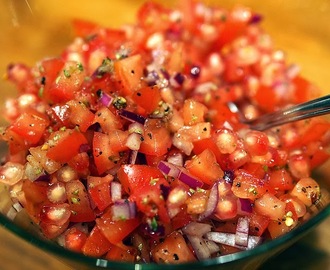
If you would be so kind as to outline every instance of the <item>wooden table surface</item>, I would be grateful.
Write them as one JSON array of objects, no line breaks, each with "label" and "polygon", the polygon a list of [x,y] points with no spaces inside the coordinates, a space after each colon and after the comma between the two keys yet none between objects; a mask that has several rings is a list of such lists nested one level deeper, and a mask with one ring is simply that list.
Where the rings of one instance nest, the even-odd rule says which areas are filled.
[{"label": "wooden table surface", "polygon": [[[330,218],[328,218],[323,222],[317,228],[283,253],[273,258],[264,265],[260,270],[279,270],[283,269],[316,270],[323,270],[330,269],[330,246],[329,242],[330,238]],[[0,237],[1,241],[0,248],[0,269],[3,270],[78,270],[80,269],[73,269],[59,261],[51,255],[26,242],[9,232],[4,228],[0,227]]]}]

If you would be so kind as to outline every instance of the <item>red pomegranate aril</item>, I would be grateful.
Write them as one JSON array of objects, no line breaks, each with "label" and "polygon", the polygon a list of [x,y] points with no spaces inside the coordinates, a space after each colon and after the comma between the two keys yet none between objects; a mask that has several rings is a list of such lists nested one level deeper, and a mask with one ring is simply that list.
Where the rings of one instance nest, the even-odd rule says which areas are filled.
[{"label": "red pomegranate aril", "polygon": [[280,220],[284,217],[285,213],[285,209],[286,203],[282,201],[275,196],[270,193],[265,193],[262,197],[256,200],[254,204],[254,208],[257,213],[268,217],[272,220]]},{"label": "red pomegranate aril", "polygon": [[298,155],[293,155],[290,157],[289,158],[288,165],[292,175],[296,178],[300,179],[301,178],[309,177],[310,175],[310,163],[308,159],[308,158],[301,154],[296,154]]},{"label": "red pomegranate aril", "polygon": [[216,136],[216,144],[219,150],[222,154],[230,154],[234,152],[237,146],[237,137],[233,131],[229,129],[221,129],[217,131]]},{"label": "red pomegranate aril", "polygon": [[318,201],[320,197],[320,187],[318,183],[313,179],[309,177],[307,177],[299,180],[291,191],[290,194],[293,196],[295,196],[307,206],[307,207],[310,206]]},{"label": "red pomegranate aril", "polygon": [[278,198],[287,203],[291,202],[293,204],[295,211],[296,214],[298,218],[299,218],[303,217],[306,213],[307,209],[306,210],[306,205],[297,197],[289,194],[285,194],[281,196]]},{"label": "red pomegranate aril", "polygon": [[57,204],[49,205],[44,205],[41,211],[41,217],[40,217],[42,221],[43,222],[47,224],[51,224],[59,226],[63,225],[69,220],[71,213],[69,204],[65,203],[61,204]]},{"label": "red pomegranate aril", "polygon": [[291,190],[293,187],[294,186],[293,179],[289,172],[285,169],[280,169],[276,170],[269,172],[268,182],[271,187],[275,190]]},{"label": "red pomegranate aril", "polygon": [[268,150],[269,142],[268,138],[265,133],[258,131],[249,131],[245,136],[244,140],[245,146],[249,154],[253,156],[261,156],[267,154]]}]

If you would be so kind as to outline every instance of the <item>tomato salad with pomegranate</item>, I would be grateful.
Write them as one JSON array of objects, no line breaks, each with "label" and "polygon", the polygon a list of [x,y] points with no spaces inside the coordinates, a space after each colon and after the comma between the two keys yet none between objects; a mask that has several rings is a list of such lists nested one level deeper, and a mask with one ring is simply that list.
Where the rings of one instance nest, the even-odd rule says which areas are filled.
[{"label": "tomato salad with pomegranate", "polygon": [[263,131],[252,130],[239,121],[238,114],[229,109],[228,102],[235,103],[247,119],[251,119],[285,106],[309,100],[319,94],[318,89],[302,76],[298,66],[287,63],[284,52],[274,48],[271,38],[261,27],[262,17],[247,7],[238,6],[229,10],[189,0],[184,0],[174,9],[149,1],[138,10],[136,23],[116,29],[77,19],[72,22],[77,38],[57,57],[43,59],[32,67],[19,63],[8,66],[7,77],[18,89],[18,98],[6,100],[4,113],[10,124],[1,129],[1,139],[7,142],[9,149],[0,169],[0,178],[9,188],[14,207],[19,211],[26,211],[45,237],[57,242],[65,248],[89,256],[119,261],[149,263],[180,263],[211,258],[254,248],[266,240],[278,237],[292,230],[308,217],[310,207],[318,203],[323,196],[319,185],[311,176],[311,171],[329,158],[330,124],[321,117],[289,124]]}]

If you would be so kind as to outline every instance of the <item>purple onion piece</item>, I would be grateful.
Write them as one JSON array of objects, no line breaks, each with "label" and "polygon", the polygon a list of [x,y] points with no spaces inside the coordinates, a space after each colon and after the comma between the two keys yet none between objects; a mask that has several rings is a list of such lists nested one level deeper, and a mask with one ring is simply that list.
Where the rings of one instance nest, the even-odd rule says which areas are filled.
[{"label": "purple onion piece", "polygon": [[79,148],[79,153],[87,152],[91,150],[91,148],[89,144],[81,144]]},{"label": "purple onion piece", "polygon": [[250,24],[254,24],[259,23],[261,22],[263,18],[261,14],[256,13],[254,14],[253,14],[249,22]]},{"label": "purple onion piece", "polygon": [[191,77],[194,77],[192,78],[197,79],[200,75],[201,70],[199,66],[194,66],[190,69],[190,73]]},{"label": "purple onion piece", "polygon": [[231,170],[225,170],[224,173],[223,179],[228,183],[232,184],[235,177],[234,172]]},{"label": "purple onion piece", "polygon": [[248,199],[243,198],[239,198],[238,202],[240,210],[243,212],[248,213],[252,213],[252,204],[250,200]]},{"label": "purple onion piece", "polygon": [[146,120],[146,118],[133,112],[122,109],[118,112],[119,116],[128,120],[132,122],[137,122],[141,124],[144,124]]},{"label": "purple onion piece", "polygon": [[185,77],[180,73],[178,73],[174,76],[173,80],[174,79],[177,84],[182,85],[185,79]]},{"label": "purple onion piece", "polygon": [[219,197],[218,188],[218,184],[216,181],[212,187],[210,192],[208,201],[206,206],[206,210],[202,213],[200,215],[198,218],[199,222],[200,221],[208,217],[213,214],[217,206]]}]

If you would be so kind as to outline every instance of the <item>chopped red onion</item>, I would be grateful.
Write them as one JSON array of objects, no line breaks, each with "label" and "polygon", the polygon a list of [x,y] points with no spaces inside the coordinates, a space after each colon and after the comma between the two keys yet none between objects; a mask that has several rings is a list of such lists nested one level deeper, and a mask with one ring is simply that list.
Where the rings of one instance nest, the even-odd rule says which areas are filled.
[{"label": "chopped red onion", "polygon": [[248,199],[242,198],[238,198],[237,202],[238,204],[238,210],[239,214],[246,215],[247,215],[251,214],[253,209],[252,208],[252,204],[250,200]]},{"label": "chopped red onion", "polygon": [[112,201],[116,202],[117,201],[122,199],[122,187],[121,183],[114,181],[113,180],[110,184],[110,189]]},{"label": "chopped red onion", "polygon": [[192,235],[187,235],[187,237],[192,246],[195,253],[195,254],[199,260],[203,260],[211,257],[211,253],[210,250],[204,240],[204,239],[198,236]]},{"label": "chopped red onion", "polygon": [[136,133],[132,133],[128,135],[125,145],[130,149],[134,151],[134,150],[136,151],[140,149],[141,141],[142,143],[142,138],[141,134]]},{"label": "chopped red onion", "polygon": [[190,73],[192,77],[196,79],[200,76],[201,70],[202,69],[198,66],[194,66],[190,69]]},{"label": "chopped red onion", "polygon": [[249,219],[246,217],[240,217],[237,224],[235,238],[235,244],[237,245],[246,247],[248,245],[249,231]]},{"label": "chopped red onion", "polygon": [[118,113],[121,117],[132,122],[137,122],[141,124],[144,124],[146,120],[146,118],[133,112],[122,109]]},{"label": "chopped red onion", "polygon": [[91,151],[91,146],[88,144],[81,144],[79,148],[79,153],[88,152],[90,149]]},{"label": "chopped red onion", "polygon": [[210,224],[197,222],[193,221],[194,222],[191,222],[183,228],[182,229],[183,232],[188,235],[198,236],[200,237],[207,233],[211,231],[212,226]]},{"label": "chopped red onion", "polygon": [[206,245],[210,251],[211,254],[213,254],[220,251],[220,248],[218,244],[210,240],[204,239],[204,241]]},{"label": "chopped red onion", "polygon": [[113,97],[106,93],[102,91],[100,95],[100,99],[99,100],[103,106],[108,107],[112,104],[113,100]]},{"label": "chopped red onion", "polygon": [[261,22],[263,18],[261,14],[256,13],[252,15],[249,21],[250,24],[254,24],[259,23]]},{"label": "chopped red onion", "polygon": [[129,159],[128,163],[131,164],[136,164],[138,154],[138,150],[131,150],[129,154]]},{"label": "chopped red onion", "polygon": [[158,169],[164,173],[166,175],[170,176],[174,178],[178,178],[180,171],[180,169],[176,166],[175,165],[165,161],[160,161],[158,164]]},{"label": "chopped red onion", "polygon": [[127,200],[118,200],[111,206],[113,215],[112,219],[115,221],[118,220],[125,220],[133,218],[136,216],[136,210],[135,203]]},{"label": "chopped red onion", "polygon": [[181,168],[181,170],[179,174],[178,179],[186,184],[192,188],[196,188],[201,187],[205,184],[202,181],[193,176],[187,171],[183,168]]},{"label": "chopped red onion", "polygon": [[213,241],[217,243],[235,247],[242,250],[249,250],[254,248],[261,243],[262,239],[261,237],[255,236],[249,236],[247,246],[241,246],[236,244],[235,242],[235,238],[236,234],[231,233],[215,232],[209,232],[205,234],[205,237],[209,240]]},{"label": "chopped red onion", "polygon": [[141,123],[135,122],[131,123],[128,127],[128,131],[131,135],[131,133],[135,133],[143,135],[144,133],[144,127]]},{"label": "chopped red onion", "polygon": [[177,166],[178,166],[182,167],[184,163],[183,158],[183,157],[182,153],[176,153],[174,154],[169,156],[167,159],[168,162]]},{"label": "chopped red onion", "polygon": [[212,187],[210,192],[208,201],[206,206],[206,210],[198,217],[199,222],[200,221],[208,217],[213,214],[217,206],[218,202],[219,195],[218,188],[218,184],[216,181]]}]

